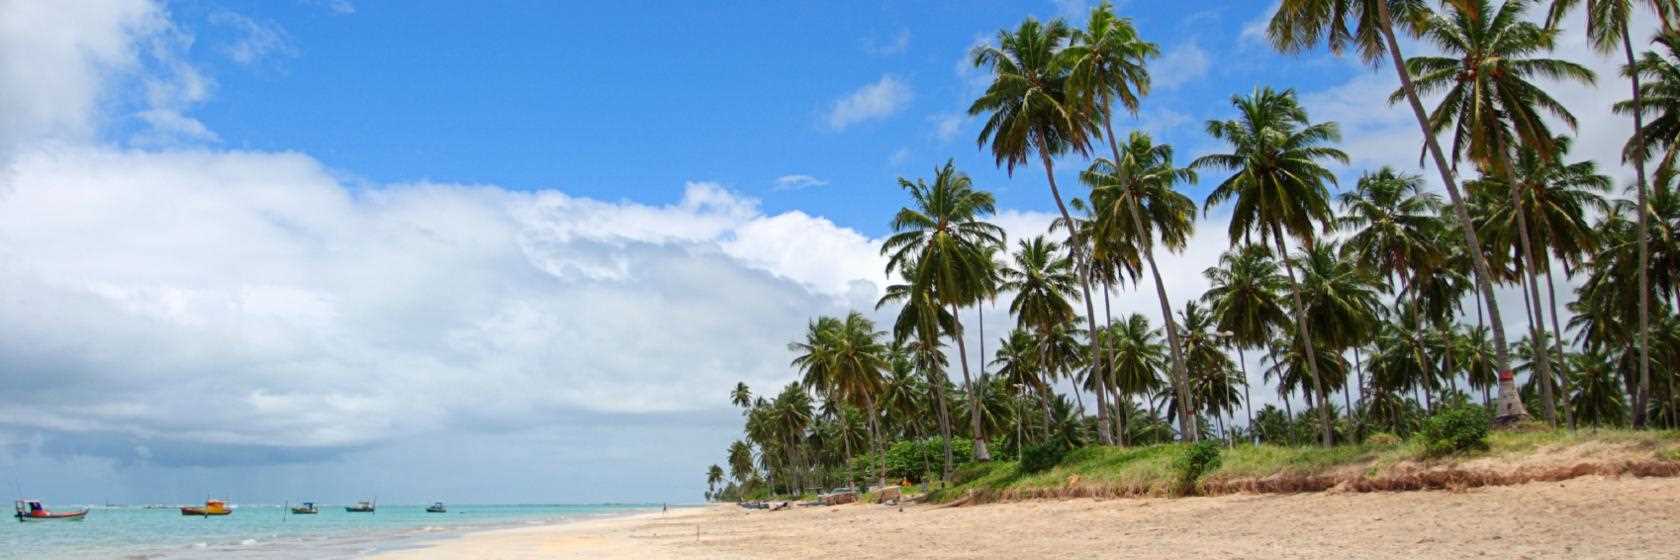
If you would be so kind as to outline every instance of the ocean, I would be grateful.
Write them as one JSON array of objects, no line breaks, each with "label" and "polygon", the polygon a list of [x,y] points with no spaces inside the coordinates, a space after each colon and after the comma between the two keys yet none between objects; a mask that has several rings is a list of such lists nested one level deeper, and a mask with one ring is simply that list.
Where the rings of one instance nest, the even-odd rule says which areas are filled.
[{"label": "ocean", "polygon": [[[231,515],[205,518],[182,516],[177,508],[93,507],[84,521],[21,523],[9,518],[0,524],[0,558],[112,558],[160,560],[213,558],[228,559],[292,557],[318,559],[357,557],[378,552],[422,546],[426,542],[476,530],[560,523],[658,510],[658,505],[449,505],[447,513],[427,513],[424,506],[379,505],[376,513],[349,513],[340,505],[320,505],[319,515],[292,515],[281,505],[237,506]],[[48,505],[58,512],[76,508]]]}]

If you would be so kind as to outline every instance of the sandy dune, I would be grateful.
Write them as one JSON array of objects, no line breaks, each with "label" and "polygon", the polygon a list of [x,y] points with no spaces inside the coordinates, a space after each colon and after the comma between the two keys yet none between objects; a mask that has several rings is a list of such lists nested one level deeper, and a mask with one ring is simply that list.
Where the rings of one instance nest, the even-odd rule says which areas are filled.
[{"label": "sandy dune", "polygon": [[381,556],[390,559],[473,558],[502,559],[547,558],[633,559],[696,558],[1353,558],[1680,558],[1674,535],[1680,528],[1680,479],[1584,478],[1564,482],[1488,488],[1462,492],[1328,493],[1285,495],[1242,495],[1210,498],[1041,501],[952,508],[855,505],[769,513],[717,506],[566,525],[475,533],[428,548]]}]

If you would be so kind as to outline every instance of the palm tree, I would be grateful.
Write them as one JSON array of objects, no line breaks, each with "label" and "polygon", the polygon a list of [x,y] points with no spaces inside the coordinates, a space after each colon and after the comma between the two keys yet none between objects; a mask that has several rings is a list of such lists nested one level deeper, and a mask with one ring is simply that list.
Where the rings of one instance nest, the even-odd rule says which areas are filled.
[{"label": "palm tree", "polygon": [[1038,340],[1033,334],[1020,328],[1011,331],[1007,337],[1001,339],[992,364],[998,367],[996,374],[1008,385],[1022,390],[1030,388],[1038,394],[1047,420],[1050,414],[1049,383],[1045,373],[1044,362],[1038,355]]},{"label": "palm tree", "polygon": [[[1287,254],[1285,232],[1307,246],[1315,239],[1315,226],[1326,226],[1333,220],[1325,183],[1335,184],[1335,176],[1320,163],[1325,160],[1347,163],[1347,154],[1327,145],[1341,138],[1335,123],[1312,123],[1296,100],[1293,90],[1277,91],[1262,87],[1249,96],[1236,96],[1231,101],[1241,114],[1241,119],[1207,122],[1208,135],[1231,145],[1233,153],[1208,155],[1197,159],[1190,167],[1224,169],[1234,172],[1209,194],[1204,209],[1231,200],[1235,201],[1228,233],[1232,244],[1258,233],[1261,244],[1272,239],[1280,254]],[[1304,344],[1309,373],[1316,389],[1323,393],[1324,386],[1316,368],[1318,362],[1293,267],[1286,258],[1285,267],[1295,305],[1295,320],[1300,341]],[[1333,428],[1328,407],[1319,407],[1325,447],[1333,444]]]},{"label": "palm tree", "polygon": [[[1422,36],[1437,46],[1445,55],[1416,57],[1405,61],[1419,93],[1445,92],[1440,105],[1429,115],[1430,133],[1450,132],[1454,140],[1451,151],[1455,168],[1460,159],[1469,159],[1485,176],[1510,177],[1517,148],[1526,145],[1548,160],[1556,153],[1555,137],[1543,117],[1549,114],[1573,129],[1575,117],[1543,89],[1529,80],[1535,77],[1570,80],[1591,84],[1595,78],[1588,68],[1566,61],[1531,56],[1550,49],[1557,33],[1523,20],[1528,4],[1521,0],[1508,0],[1494,11],[1489,0],[1454,0],[1447,15],[1430,15]],[[1516,213],[1522,255],[1525,262],[1537,262],[1523,212]],[[1533,267],[1528,267],[1527,276],[1531,304],[1539,308],[1539,289]],[[1547,351],[1535,355],[1538,374],[1548,381],[1551,376]],[[1543,383],[1547,421],[1556,424],[1549,383]],[[1510,188],[1511,207],[1521,207],[1519,188]],[[1396,91],[1390,98],[1391,104],[1406,96],[1406,91]],[[1502,400],[1501,417],[1511,417]]]},{"label": "palm tree", "polygon": [[[1614,109],[1618,114],[1633,115],[1643,123],[1624,148],[1625,159],[1646,158],[1654,151],[1660,154],[1653,176],[1657,184],[1665,184],[1680,171],[1680,33],[1663,33],[1654,38],[1653,42],[1661,46],[1662,52],[1647,51],[1630,67],[1622,71],[1634,79],[1643,79],[1638,92],[1640,100],[1637,113],[1633,99],[1616,102]],[[1644,121],[1644,116],[1654,116],[1650,121]]]},{"label": "palm tree", "polygon": [[1619,425],[1628,414],[1618,385],[1615,362],[1604,352],[1590,351],[1572,356],[1575,362],[1574,385],[1576,389],[1570,400],[1577,421],[1597,427],[1604,424]]},{"label": "palm tree", "polygon": [[724,480],[724,471],[719,465],[713,464],[707,468],[707,479],[708,489],[707,493],[708,497],[715,495],[716,487]]},{"label": "palm tree", "polygon": [[[873,450],[878,463],[879,483],[884,484],[884,463],[881,458],[877,420],[876,398],[882,392],[885,371],[890,368],[887,356],[888,349],[881,339],[886,333],[876,331],[874,323],[854,310],[844,320],[828,317],[820,318],[809,325],[804,341],[789,344],[789,348],[797,354],[792,363],[804,376],[803,385],[834,402],[840,402],[861,408],[865,412]],[[852,456],[849,438],[842,438],[848,465]]]},{"label": "palm tree", "polygon": [[1100,158],[1081,174],[1081,180],[1092,188],[1091,202],[1095,215],[1095,241],[1102,246],[1138,246],[1149,264],[1161,306],[1173,368],[1171,378],[1182,406],[1178,407],[1180,428],[1193,425],[1193,407],[1188,404],[1190,397],[1190,382],[1179,329],[1167,299],[1165,285],[1155,264],[1152,248],[1157,234],[1170,251],[1182,251],[1194,229],[1195,203],[1174,189],[1175,184],[1197,180],[1194,170],[1175,167],[1171,145],[1156,145],[1146,133],[1132,132],[1124,148],[1115,147],[1116,160]]},{"label": "palm tree", "polygon": [[750,408],[752,401],[752,395],[747,385],[743,382],[738,382],[734,389],[730,393],[731,402],[735,405],[743,408],[743,413]]},{"label": "palm tree", "polygon": [[1333,53],[1341,53],[1351,46],[1356,48],[1362,61],[1373,64],[1385,57],[1391,61],[1401,84],[1401,90],[1422,132],[1425,150],[1431,159],[1448,193],[1452,209],[1475,273],[1475,279],[1491,325],[1497,369],[1501,372],[1499,417],[1506,420],[1527,417],[1513,383],[1504,374],[1510,367],[1508,344],[1494,289],[1494,275],[1480,250],[1482,246],[1453,171],[1435,135],[1436,129],[1427,115],[1411,73],[1406,67],[1396,33],[1397,28],[1416,37],[1430,24],[1430,12],[1423,0],[1282,0],[1268,27],[1268,35],[1275,47],[1286,52],[1302,52],[1316,47],[1322,37]]},{"label": "palm tree", "polygon": [[[1142,207],[1151,205],[1149,218],[1182,225],[1185,233],[1193,224],[1193,203],[1172,190],[1175,182],[1196,180],[1192,171],[1173,168],[1171,146],[1153,147],[1147,135],[1135,132],[1123,152],[1113,130],[1113,102],[1117,100],[1132,114],[1138,113],[1140,97],[1149,93],[1150,80],[1145,61],[1159,55],[1159,46],[1142,39],[1129,19],[1116,17],[1111,4],[1105,0],[1092,10],[1085,30],[1075,31],[1073,43],[1063,53],[1072,60],[1071,87],[1085,113],[1100,119],[1113,159],[1095,162],[1085,176],[1093,188],[1093,205],[1099,215],[1104,215],[1130,227],[1118,228],[1141,252],[1153,278],[1172,360],[1172,378],[1182,405],[1179,419],[1182,431],[1193,441],[1196,433],[1188,428],[1193,421],[1189,407],[1189,379],[1174,313],[1153,253],[1153,230],[1160,230],[1169,249],[1183,249],[1183,237],[1178,237],[1175,248],[1173,232],[1150,227]],[[1108,203],[1099,202],[1097,189],[1109,189]],[[1169,226],[1157,220],[1156,226]]]},{"label": "palm tree", "polygon": [[[1132,399],[1140,395],[1149,395],[1158,391],[1162,384],[1160,374],[1167,364],[1167,350],[1160,342],[1160,333],[1151,326],[1148,318],[1140,314],[1130,314],[1112,323],[1106,330],[1102,337],[1113,365],[1108,383],[1115,389],[1117,403],[1130,403]],[[1126,417],[1122,415],[1121,433],[1127,433]]]},{"label": "palm tree", "polygon": [[744,441],[736,440],[729,445],[727,453],[727,462],[730,468],[730,474],[738,484],[744,485],[752,478],[754,473],[752,461],[752,453],[750,445]]},{"label": "palm tree", "polygon": [[944,451],[944,462],[941,479],[948,482],[954,465],[953,451],[950,446],[952,433],[948,403],[944,395],[946,361],[939,341],[940,333],[955,330],[951,326],[955,319],[933,296],[931,287],[914,285],[912,279],[921,268],[917,262],[907,261],[899,264],[899,273],[905,276],[905,283],[889,285],[876,305],[877,309],[890,303],[902,303],[893,330],[895,341],[901,344],[908,340],[912,341],[904,350],[913,356],[914,368],[928,377],[927,382],[932,389]]},{"label": "palm tree", "polygon": [[[1623,50],[1628,71],[1624,72],[1630,82],[1632,97],[1625,112],[1633,115],[1634,128],[1630,144],[1641,148],[1624,152],[1633,163],[1636,171],[1637,203],[1639,208],[1647,208],[1648,192],[1645,163],[1647,155],[1641,81],[1628,23],[1633,15],[1635,0],[1585,0],[1584,4],[1589,17],[1586,32],[1589,39],[1601,54],[1608,54],[1619,46]],[[1644,406],[1648,397],[1649,381],[1649,343],[1650,317],[1648,288],[1649,284],[1649,250],[1647,214],[1641,211],[1638,216],[1640,237],[1638,241],[1639,327],[1638,345],[1640,353],[1640,368],[1639,385],[1634,405],[1633,426],[1641,429],[1645,424]],[[1671,19],[1680,9],[1673,0],[1640,0],[1655,12],[1665,32],[1674,32]],[[1581,4],[1583,0],[1553,0],[1546,27],[1554,30],[1564,14]]]},{"label": "palm tree", "polygon": [[[892,227],[895,233],[884,242],[881,253],[890,255],[888,271],[912,262],[917,264],[910,284],[930,289],[935,300],[950,309],[950,335],[956,340],[966,391],[973,394],[963,330],[957,309],[987,296],[992,285],[993,267],[989,247],[1003,243],[1004,231],[997,226],[983,221],[982,217],[995,212],[995,199],[990,193],[973,188],[971,179],[949,162],[936,170],[934,182],[930,185],[919,179],[915,182],[900,178],[899,185],[911,194],[914,207],[904,207],[894,217]],[[985,441],[974,438],[975,460],[990,460]],[[971,431],[978,434],[980,417],[970,414]]]},{"label": "palm tree", "polygon": [[[1360,178],[1355,189],[1340,196],[1343,213],[1337,220],[1338,229],[1352,232],[1342,251],[1362,268],[1382,277],[1398,278],[1401,289],[1395,296],[1407,295],[1418,334],[1425,332],[1424,315],[1418,307],[1422,301],[1421,277],[1441,267],[1446,255],[1434,245],[1440,225],[1436,218],[1442,206],[1437,196],[1423,191],[1422,176],[1399,173],[1388,166],[1374,173],[1368,173]],[[1428,376],[1428,362],[1421,344],[1413,347],[1413,357]],[[1410,337],[1415,342],[1421,337]]]},{"label": "palm tree", "polygon": [[[1053,157],[1070,150],[1087,154],[1094,127],[1092,115],[1082,111],[1070,83],[1073,64],[1060,50],[1071,38],[1073,32],[1060,20],[1043,24],[1029,17],[1014,32],[999,31],[997,45],[980,45],[971,52],[973,65],[991,67],[993,79],[987,89],[968,109],[970,115],[989,114],[976,141],[983,146],[989,142],[997,164],[1005,167],[1009,174],[1035,154],[1039,157],[1053,198],[1065,224],[1075,224],[1055,180]],[[1081,276],[1081,285],[1089,338],[1095,340],[1098,330],[1089,276]],[[1105,407],[1099,406],[1099,426],[1107,426]],[[1081,260],[1080,245],[1070,245],[1076,261]],[[1099,442],[1111,442],[1106,429],[1100,429]],[[1090,363],[1094,366],[1102,359],[1093,347]],[[1097,396],[1100,403],[1107,399],[1100,391]]]},{"label": "palm tree", "polygon": [[[1383,287],[1377,278],[1351,260],[1339,258],[1337,243],[1324,242],[1302,249],[1292,261],[1303,271],[1300,287],[1305,307],[1306,321],[1315,337],[1314,342],[1339,357],[1346,350],[1368,344],[1375,336],[1380,306],[1377,293]],[[1339,387],[1344,389],[1344,405],[1351,410],[1351,400],[1345,379],[1326,377],[1326,385],[1333,389]],[[1330,394],[1324,395],[1327,402]]]},{"label": "palm tree", "polygon": [[1249,428],[1253,432],[1254,420],[1251,398],[1248,391],[1245,348],[1262,348],[1272,340],[1274,329],[1286,323],[1287,318],[1279,297],[1286,285],[1277,271],[1277,265],[1266,246],[1248,244],[1228,251],[1221,255],[1218,266],[1207,268],[1203,273],[1212,286],[1201,298],[1209,304],[1220,332],[1238,352],[1238,361],[1244,380],[1244,401],[1248,404]]},{"label": "palm tree", "polygon": [[1245,399],[1236,393],[1236,389],[1240,384],[1246,391],[1246,379],[1237,378],[1237,367],[1223,351],[1223,339],[1215,329],[1215,317],[1209,309],[1192,299],[1182,309],[1182,323],[1184,327],[1185,358],[1193,381],[1193,396],[1188,406],[1199,406],[1198,410],[1213,415],[1222,435],[1226,432],[1225,415],[1231,413]]}]

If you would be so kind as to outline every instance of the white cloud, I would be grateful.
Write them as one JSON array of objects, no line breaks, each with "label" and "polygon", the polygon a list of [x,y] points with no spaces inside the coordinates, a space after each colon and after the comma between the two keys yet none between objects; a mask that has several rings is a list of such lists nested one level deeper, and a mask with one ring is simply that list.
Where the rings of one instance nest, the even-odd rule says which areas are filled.
[{"label": "white cloud", "polygon": [[909,86],[893,76],[886,75],[876,82],[863,87],[834,102],[826,117],[826,121],[829,127],[835,130],[843,130],[851,125],[866,121],[886,118],[901,111],[913,99],[913,92]]},{"label": "white cloud", "polygon": [[1166,51],[1161,58],[1152,64],[1152,86],[1161,90],[1170,91],[1184,84],[1206,76],[1210,66],[1209,54],[1192,40],[1180,44]]},{"label": "white cloud", "polygon": [[322,8],[335,15],[347,15],[354,14],[356,11],[354,4],[348,0],[299,0],[300,4]]},{"label": "white cloud", "polygon": [[218,10],[210,15],[209,20],[212,24],[232,29],[238,36],[236,40],[220,49],[226,56],[235,62],[244,65],[251,65],[268,59],[286,57],[295,57],[298,51],[291,36],[277,23],[270,21],[259,21],[250,17],[227,10]]},{"label": "white cloud", "polygon": [[774,182],[774,190],[796,190],[810,187],[825,186],[829,182],[809,175],[799,174],[789,174],[777,178]]},{"label": "white cloud", "polygon": [[1269,45],[1269,39],[1267,35],[1267,28],[1272,17],[1281,6],[1281,0],[1273,0],[1268,7],[1253,18],[1244,23],[1239,34],[1239,39],[1243,42],[1252,45]]},{"label": "white cloud", "polygon": [[[316,160],[297,154],[225,152],[122,152],[100,149],[31,151],[16,158],[0,196],[0,263],[0,370],[27,373],[0,380],[0,391],[32,403],[31,409],[0,413],[0,424],[76,433],[114,433],[152,440],[234,445],[359,446],[472,422],[534,427],[561,413],[648,413],[701,410],[717,406],[714,390],[738,379],[765,385],[785,375],[785,341],[812,315],[872,304],[883,276],[877,241],[801,211],[765,216],[755,202],[710,183],[690,183],[674,205],[611,203],[548,191],[522,193],[489,186],[420,183],[353,191],[338,183]],[[205,406],[203,395],[214,395],[224,406]]]},{"label": "white cloud", "polygon": [[943,142],[948,142],[954,139],[960,132],[962,127],[968,120],[965,115],[958,113],[941,113],[928,118],[934,124],[933,133],[936,138]]},{"label": "white cloud", "polygon": [[83,141],[92,137],[100,124],[102,102],[110,76],[128,74],[143,64],[135,42],[162,32],[170,25],[160,6],[141,0],[115,0],[103,2],[0,2],[0,161],[6,152],[26,139],[33,141]]},{"label": "white cloud", "polygon": [[879,42],[873,39],[864,40],[864,50],[874,55],[887,56],[901,54],[907,51],[910,44],[911,34],[908,29],[902,29],[889,40],[884,42]]},{"label": "white cloud", "polygon": [[889,156],[888,163],[893,166],[901,166],[908,163],[913,154],[908,147],[900,147]]}]

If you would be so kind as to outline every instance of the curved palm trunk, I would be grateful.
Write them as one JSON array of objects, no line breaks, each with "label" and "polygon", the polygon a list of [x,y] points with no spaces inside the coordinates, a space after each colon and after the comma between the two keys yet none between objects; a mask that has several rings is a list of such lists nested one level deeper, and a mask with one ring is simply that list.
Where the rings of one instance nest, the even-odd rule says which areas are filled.
[{"label": "curved palm trunk", "polygon": [[[1132,217],[1133,233],[1147,263],[1155,285],[1155,289],[1168,340],[1173,369],[1171,373],[1179,402],[1179,420],[1181,432],[1189,434],[1188,441],[1197,441],[1199,430],[1192,429],[1194,421],[1191,411],[1193,394],[1189,391],[1188,372],[1182,353],[1177,324],[1169,298],[1153,254],[1153,238],[1148,236],[1142,226],[1142,216],[1137,196],[1128,194],[1128,209]],[[1104,124],[1115,164],[1119,165],[1121,157],[1110,119],[1104,118]]]},{"label": "curved palm trunk", "polygon": [[[1650,380],[1649,347],[1649,237],[1645,164],[1642,105],[1639,73],[1635,71],[1629,73],[1632,90],[1633,113],[1635,122],[1634,145],[1641,147],[1631,153],[1637,176],[1638,234],[1639,240],[1638,247],[1639,333],[1638,342],[1640,359],[1638,387],[1633,405],[1632,423],[1635,430],[1645,427],[1648,405]],[[1626,18],[1620,22],[1624,53],[1629,68],[1635,68],[1635,57]],[[1670,26],[1668,18],[1659,16],[1665,28]]]},{"label": "curved palm trunk", "polygon": [[1405,64],[1394,30],[1388,2],[1375,2],[1381,20],[1379,25],[1406,98],[1422,131],[1427,149],[1433,160],[1451,200],[1454,214],[1465,239],[1472,262],[1479,291],[1484,295],[1495,348],[1496,367],[1499,371],[1499,404],[1495,422],[1503,425],[1527,417],[1527,412],[1520,399],[1509,366],[1509,353],[1504,328],[1495,298],[1491,270],[1481,250],[1480,239],[1472,223],[1454,175],[1428,123],[1428,118]]},{"label": "curved palm trunk", "polygon": [[968,364],[964,335],[956,304],[950,304],[953,322],[955,326],[954,338],[956,338],[964,380],[964,389],[968,394],[970,405],[970,426],[973,443],[973,450],[974,460],[983,462],[990,460],[990,455],[986,447],[986,442],[982,435],[982,429],[978,396],[973,386]]},{"label": "curved palm trunk", "polygon": [[1513,182],[1508,182],[1513,214],[1516,218],[1522,255],[1524,261],[1523,274],[1526,285],[1525,295],[1529,297],[1532,305],[1531,326],[1536,374],[1541,376],[1541,394],[1544,401],[1543,411],[1547,422],[1553,426],[1557,426],[1555,394],[1552,384],[1554,380],[1550,366],[1550,351],[1543,343],[1544,330],[1543,325],[1545,316],[1540,301],[1536,269],[1539,265],[1539,261],[1536,257],[1523,208],[1519,187]]},{"label": "curved palm trunk", "polygon": [[[1054,176],[1053,163],[1049,154],[1041,151],[1040,155],[1050,189],[1059,212],[1065,222],[1070,228],[1070,248],[1077,264],[1083,251],[1081,247],[1071,241],[1073,221],[1061,195]],[[1084,306],[1087,310],[1086,317],[1089,335],[1088,340],[1093,342],[1098,340],[1098,327],[1095,320],[1095,310],[1092,300],[1090,274],[1080,274]],[[1100,351],[1100,345],[1091,344],[1091,367],[1098,367],[1099,362],[1106,369],[1108,362],[1106,353]],[[1110,444],[1112,440],[1106,430],[1101,427],[1106,424],[1106,412],[1099,407],[1098,437],[1101,444]],[[1102,386],[1098,383],[1096,390],[1099,400],[1104,400]],[[1077,398],[1078,392],[1077,382],[1074,389]]]},{"label": "curved palm trunk", "polygon": [[[1295,308],[1294,316],[1298,335],[1300,336],[1308,364],[1308,369],[1314,391],[1321,395],[1326,395],[1316,359],[1315,345],[1311,337],[1306,315],[1307,311],[1300,294],[1300,288],[1293,265],[1287,256],[1287,250],[1281,226],[1275,223],[1271,225],[1279,254],[1283,260],[1291,287],[1291,294]],[[1322,430],[1322,444],[1327,447],[1333,446],[1332,419],[1326,401],[1325,406],[1318,407]],[[1308,395],[1309,405],[1312,400],[1310,391]]]}]

